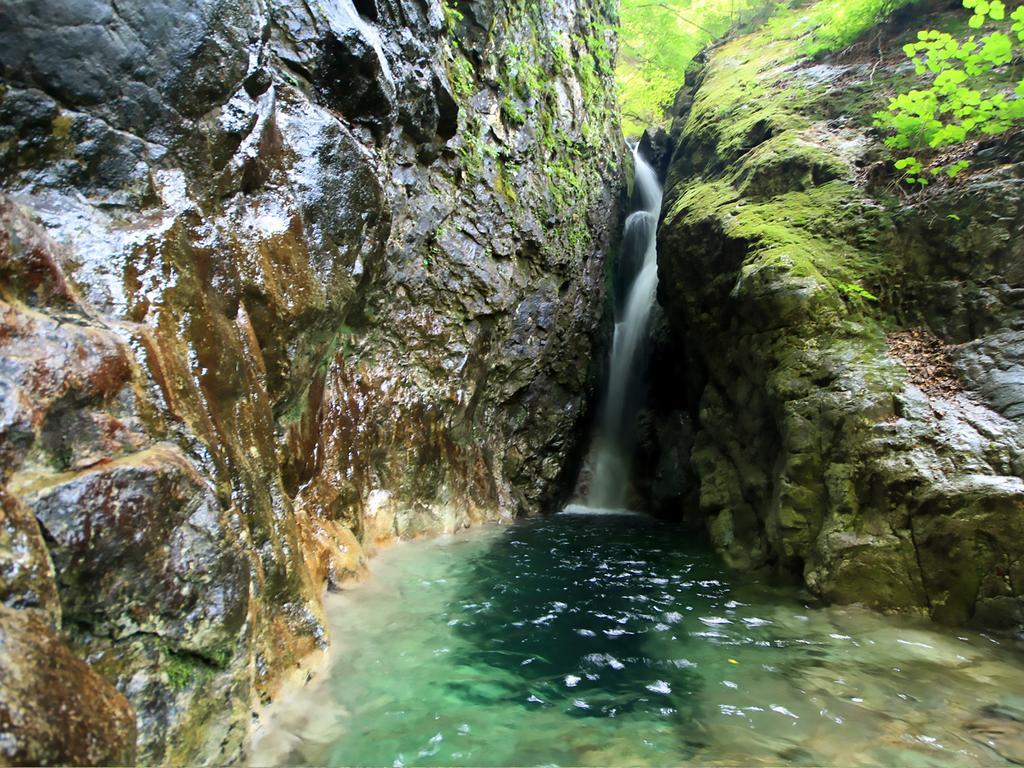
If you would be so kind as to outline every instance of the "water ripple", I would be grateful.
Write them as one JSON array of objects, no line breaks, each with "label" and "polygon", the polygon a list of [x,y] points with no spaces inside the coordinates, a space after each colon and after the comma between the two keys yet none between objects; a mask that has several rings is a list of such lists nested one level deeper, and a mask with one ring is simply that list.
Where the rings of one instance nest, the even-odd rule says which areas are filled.
[{"label": "water ripple", "polygon": [[808,608],[797,593],[727,573],[707,550],[677,530],[637,516],[572,514],[472,534],[449,541],[403,545],[377,558],[369,582],[328,600],[335,645],[329,675],[300,695],[270,707],[250,759],[256,765],[598,765],[757,764],[991,766],[1004,760],[970,730],[971,723],[996,710],[1021,715],[998,721],[1010,732],[1024,720],[1024,664],[1019,646],[1006,639],[960,632],[955,635],[913,620],[888,618],[857,609]]}]

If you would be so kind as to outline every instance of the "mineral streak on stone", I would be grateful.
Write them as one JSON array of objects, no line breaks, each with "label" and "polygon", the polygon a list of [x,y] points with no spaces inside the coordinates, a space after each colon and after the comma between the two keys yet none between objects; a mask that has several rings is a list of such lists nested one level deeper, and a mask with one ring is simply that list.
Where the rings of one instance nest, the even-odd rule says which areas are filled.
[{"label": "mineral streak on stone", "polygon": [[[342,0],[305,4],[270,0],[15,1],[0,5],[0,596],[11,609],[32,610],[129,699],[138,721],[138,759],[146,764],[228,762],[238,757],[254,699],[267,699],[299,660],[328,642],[320,610],[320,593],[365,573],[367,556],[392,541],[540,511],[556,503],[578,460],[577,446],[596,376],[609,240],[618,229],[623,147],[612,94],[613,4],[598,0],[535,3],[460,1],[455,15],[426,0]],[[92,761],[126,762],[129,753],[104,752]]]}]

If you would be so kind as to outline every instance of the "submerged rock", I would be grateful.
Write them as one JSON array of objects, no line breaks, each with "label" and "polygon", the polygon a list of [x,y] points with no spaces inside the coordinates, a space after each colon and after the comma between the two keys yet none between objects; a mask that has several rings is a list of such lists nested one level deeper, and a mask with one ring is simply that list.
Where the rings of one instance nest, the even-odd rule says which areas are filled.
[{"label": "submerged rock", "polygon": [[1003,711],[996,708],[994,714],[1001,716],[982,718],[967,723],[967,731],[977,740],[993,749],[999,756],[1015,764],[1024,764],[1024,721],[1019,715],[1011,717],[1003,716]]}]

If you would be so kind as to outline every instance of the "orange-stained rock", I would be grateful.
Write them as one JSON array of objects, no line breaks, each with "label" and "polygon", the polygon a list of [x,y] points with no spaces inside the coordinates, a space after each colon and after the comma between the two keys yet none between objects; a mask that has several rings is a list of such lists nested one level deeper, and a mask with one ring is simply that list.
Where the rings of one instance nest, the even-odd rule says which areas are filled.
[{"label": "orange-stained rock", "polygon": [[0,478],[5,477],[17,467],[31,448],[55,406],[62,404],[76,410],[100,404],[114,397],[131,380],[132,370],[128,352],[118,337],[106,329],[64,322],[60,318],[29,307],[20,301],[9,302],[0,297],[0,449]]},{"label": "orange-stained rock", "polygon": [[65,618],[93,628],[94,632],[115,638],[141,633],[157,635],[176,647],[211,657],[233,650],[248,610],[249,576],[247,563],[239,548],[230,546],[231,534],[226,527],[223,513],[208,484],[176,447],[163,444],[80,472],[17,474],[10,487],[31,508],[47,536],[57,572]]},{"label": "orange-stained rock", "polygon": [[296,515],[300,530],[306,566],[315,585],[324,586],[331,590],[337,590],[346,583],[361,580],[367,575],[367,566],[363,548],[354,533],[340,522],[312,517],[298,510]]},{"label": "orange-stained rock", "polygon": [[0,282],[5,290],[33,303],[50,303],[60,305],[72,305],[75,301],[73,293],[68,285],[54,250],[52,241],[46,236],[44,230],[36,225],[7,196],[0,196]]},{"label": "orange-stained rock", "polygon": [[128,701],[111,685],[74,654],[54,633],[46,620],[35,611],[21,611],[0,607],[0,763],[10,765],[129,765],[135,762],[136,721],[134,713]]},{"label": "orange-stained rock", "polygon": [[[333,3],[240,3],[221,0],[91,0],[0,8],[0,70],[11,75],[0,89],[0,196],[0,258],[0,485],[34,509],[55,565],[67,643],[128,695],[138,717],[140,762],[221,764],[238,751],[252,698],[267,698],[304,655],[327,644],[319,593],[363,572],[363,557],[385,543],[550,507],[572,467],[592,382],[588,361],[602,310],[606,259],[620,195],[622,138],[614,120],[610,68],[585,74],[555,65],[563,40],[612,18],[604,0],[579,0],[555,15],[538,4],[489,3],[480,28],[497,30],[502,43],[529,43],[531,65],[552,68],[551,98],[527,125],[501,125],[501,96],[488,84],[520,76],[508,62],[488,63],[481,48],[453,66],[457,43],[434,4],[413,0],[357,4],[373,23],[350,28]],[[572,45],[605,52],[610,39],[585,35]],[[30,586],[19,583],[0,599],[25,602]],[[30,549],[11,540],[12,562]],[[541,131],[556,144],[536,152]]]}]

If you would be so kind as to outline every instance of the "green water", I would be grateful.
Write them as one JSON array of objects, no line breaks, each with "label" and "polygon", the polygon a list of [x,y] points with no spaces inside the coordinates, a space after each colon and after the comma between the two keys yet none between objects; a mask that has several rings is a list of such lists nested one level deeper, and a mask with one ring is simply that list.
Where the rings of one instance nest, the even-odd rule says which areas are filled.
[{"label": "green water", "polygon": [[[330,665],[317,682],[269,708],[262,716],[249,756],[253,765],[492,766],[573,765],[817,765],[1002,766],[1024,736],[1024,673],[1022,650],[1010,640],[877,615],[864,610],[809,607],[796,591],[773,588],[724,570],[709,551],[675,528],[639,517],[561,515],[510,527],[479,530],[436,541],[400,545],[375,559],[368,582],[327,600],[334,640]],[[995,735],[978,726],[998,717]]]}]

